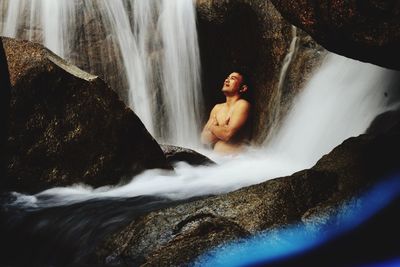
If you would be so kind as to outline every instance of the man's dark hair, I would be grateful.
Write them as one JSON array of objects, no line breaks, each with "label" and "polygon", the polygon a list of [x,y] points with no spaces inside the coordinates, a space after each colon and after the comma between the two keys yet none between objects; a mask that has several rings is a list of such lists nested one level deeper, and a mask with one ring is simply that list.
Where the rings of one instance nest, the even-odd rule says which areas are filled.
[{"label": "man's dark hair", "polygon": [[247,85],[249,88],[249,78],[247,74],[244,70],[240,69],[236,69],[231,72],[235,72],[241,75],[242,79],[241,87],[243,85]]},{"label": "man's dark hair", "polygon": [[230,73],[235,72],[241,75],[242,77],[242,82],[240,86],[246,85],[248,88],[248,90],[242,94],[241,95],[242,97],[251,103],[253,102],[252,99],[253,90],[254,90],[251,80],[250,76],[247,71],[243,68],[236,68]]}]

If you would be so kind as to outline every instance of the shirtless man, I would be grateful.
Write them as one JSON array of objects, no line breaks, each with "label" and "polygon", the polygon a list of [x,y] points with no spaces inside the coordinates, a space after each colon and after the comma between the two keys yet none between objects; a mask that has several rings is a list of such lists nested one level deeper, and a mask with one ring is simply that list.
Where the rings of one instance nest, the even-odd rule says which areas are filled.
[{"label": "shirtless man", "polygon": [[248,86],[244,82],[244,78],[242,74],[238,72],[233,72],[225,79],[222,90],[226,97],[226,101],[227,102],[215,105],[210,114],[209,119],[204,128],[201,135],[201,140],[203,144],[213,145],[214,151],[226,154],[236,154],[242,150],[246,137],[246,132],[248,127],[245,127],[249,117],[250,109],[250,103],[246,100],[242,98],[242,94],[248,90]]}]

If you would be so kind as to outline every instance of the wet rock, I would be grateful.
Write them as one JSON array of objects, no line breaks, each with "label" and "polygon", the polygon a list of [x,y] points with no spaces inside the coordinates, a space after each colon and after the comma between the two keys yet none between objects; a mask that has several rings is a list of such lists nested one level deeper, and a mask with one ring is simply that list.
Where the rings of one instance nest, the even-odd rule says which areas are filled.
[{"label": "wet rock", "polygon": [[6,164],[7,158],[6,147],[9,123],[9,113],[11,85],[10,85],[8,69],[7,62],[5,55],[1,38],[0,39],[0,180],[6,179]]},{"label": "wet rock", "polygon": [[377,134],[386,132],[391,131],[396,131],[400,132],[400,109],[396,109],[398,110],[392,110],[385,112],[381,114],[376,117],[368,128],[366,132],[367,133],[376,135]]},{"label": "wet rock", "polygon": [[[311,170],[298,173],[292,176],[273,180],[259,185],[253,186],[225,195],[218,196],[177,206],[177,207],[152,213],[134,222],[120,232],[109,238],[99,250],[101,254],[96,256],[103,262],[110,254],[115,263],[123,259],[139,264],[148,263],[151,267],[161,262],[167,266],[174,266],[182,264],[181,259],[185,259],[186,263],[191,261],[205,251],[222,243],[248,235],[270,227],[291,222],[298,218],[311,207],[322,201],[326,200],[336,189],[336,179],[334,175],[316,172]],[[188,241],[193,239],[193,233],[202,231],[199,229],[209,229],[205,233],[197,235],[197,242],[190,246]],[[227,234],[220,236],[221,228],[217,227],[221,222]],[[180,257],[171,257],[167,255],[175,255],[179,251]],[[125,238],[129,232],[129,241]],[[113,254],[116,250],[121,252],[118,254]],[[202,247],[195,247],[200,243]],[[122,245],[125,249],[120,249]]]},{"label": "wet rock", "polygon": [[[318,64],[322,49],[307,35],[297,30],[299,40],[295,55],[293,56],[280,87],[281,71],[285,63],[285,59],[289,52],[292,39],[292,26],[279,13],[270,1],[260,0],[224,0],[220,1],[204,0],[197,0],[196,4],[199,40],[202,68],[203,91],[206,101],[205,111],[203,115],[204,123],[211,109],[215,104],[223,101],[224,97],[220,90],[224,79],[233,69],[245,69],[253,79],[252,94],[248,96],[253,104],[252,124],[253,128],[253,139],[256,144],[262,142],[268,134],[270,129],[285,113],[294,94],[300,90],[314,68]],[[121,49],[106,29],[110,23],[107,19],[102,20],[98,19],[106,11],[104,6],[88,1],[75,2],[74,28],[71,24],[70,40],[65,40],[66,51],[70,47],[74,47],[73,51],[67,52],[66,59],[87,72],[96,74],[110,84],[124,102],[128,104],[128,82],[126,77],[120,77],[124,67]],[[36,28],[29,34],[30,12],[26,12],[22,15],[21,23],[27,23],[19,28],[19,37],[26,39],[31,38],[39,42],[43,39],[41,27]],[[148,47],[152,53],[148,60],[153,67],[159,65],[162,50],[159,45]],[[154,99],[160,100],[161,79],[154,74],[154,89],[151,94]],[[159,102],[160,111],[156,123],[160,125],[164,124],[162,106]],[[133,6],[126,0],[125,7],[130,17],[133,17]],[[159,132],[153,133],[156,137],[166,134]],[[4,1],[5,5],[10,1]]]},{"label": "wet rock", "polygon": [[369,62],[389,68],[400,69],[400,55],[397,50],[400,44],[400,33],[398,30],[400,26],[400,6],[398,1],[389,1],[371,0],[361,1],[353,0],[349,1],[339,0],[323,2],[304,0],[294,2],[285,0],[270,0],[280,12],[288,21],[304,30],[308,33],[320,44],[329,50],[342,55],[360,60]]},{"label": "wet rock", "polygon": [[87,72],[96,74],[108,84],[111,88],[117,92],[121,100],[128,104],[128,92],[127,88],[129,88],[126,76],[120,74],[124,72],[124,67],[122,55],[119,45],[114,42],[108,28],[110,21],[99,19],[105,11],[103,6],[95,3],[97,1],[77,1],[76,4],[74,21],[76,29],[75,33],[71,35],[70,46],[74,48],[68,57],[68,61],[72,62],[81,69]]},{"label": "wet rock", "polygon": [[[362,224],[355,227],[349,227],[334,238],[327,240],[321,245],[315,247],[305,253],[300,253],[292,257],[265,264],[264,266],[284,266],[288,267],[303,266],[358,266],[382,261],[382,259],[389,259],[398,254],[398,242],[400,235],[397,230],[400,222],[400,218],[398,215],[398,208],[400,204],[400,199],[398,196],[378,211],[371,216],[365,219]],[[356,201],[348,203],[339,210],[327,208],[324,215],[328,215],[333,212],[339,221],[343,221],[340,217],[345,218],[355,209],[360,210],[360,206],[366,205]],[[309,218],[312,224],[310,225],[311,229],[325,227],[325,222],[319,221],[323,225],[315,225],[315,218]],[[333,226],[338,225],[333,217],[327,223]],[[372,212],[365,208],[364,212]],[[357,219],[349,224],[355,224]],[[368,204],[374,206],[373,201]],[[332,232],[332,226],[328,229]]]},{"label": "wet rock", "polygon": [[100,78],[91,75],[67,63],[40,45],[29,42],[3,38],[4,46],[9,66],[12,89],[10,111],[10,128],[8,142],[8,152],[10,160],[8,164],[8,178],[5,185],[8,189],[33,193],[49,187],[70,185],[74,183],[85,183],[96,187],[120,182],[120,178],[129,177],[148,168],[170,168],[159,146],[147,131],[137,116],[120,101],[117,96]]},{"label": "wet rock", "polygon": [[[199,42],[201,56],[203,80],[203,90],[208,113],[214,105],[224,101],[224,96],[221,92],[222,84],[226,76],[235,69],[243,70],[248,73],[252,81],[248,97],[253,107],[252,123],[253,127],[253,139],[256,144],[262,142],[268,134],[270,127],[282,117],[291,102],[292,96],[300,90],[310,74],[319,63],[325,51],[306,34],[299,29],[293,34],[292,26],[277,11],[270,1],[258,0],[254,1],[244,0],[219,1],[203,0],[196,0]],[[290,52],[290,45],[295,36],[298,40],[286,72],[281,76],[281,71],[285,63],[285,59]]]},{"label": "wet rock", "polygon": [[173,164],[182,161],[194,166],[203,165],[211,165],[216,163],[207,157],[191,149],[170,145],[161,144],[160,146],[164,153],[169,164]]},{"label": "wet rock", "polygon": [[[378,181],[382,180],[388,175],[400,170],[396,153],[400,148],[400,133],[391,131],[377,135],[362,135],[358,137],[348,139],[320,160],[313,168],[296,173],[291,176],[279,178],[255,185],[227,194],[182,204],[175,207],[153,212],[138,219],[122,230],[109,237],[99,248],[97,255],[98,262],[103,263],[107,257],[114,262],[124,261],[149,266],[176,266],[194,261],[196,257],[209,249],[244,236],[302,220],[307,224],[313,217],[314,223],[325,224],[335,214],[335,210],[341,203],[362,192]],[[220,224],[230,233],[220,237],[221,231]],[[197,235],[196,242],[192,245],[188,244],[194,239],[193,234]],[[320,220],[314,220],[317,216]]]}]

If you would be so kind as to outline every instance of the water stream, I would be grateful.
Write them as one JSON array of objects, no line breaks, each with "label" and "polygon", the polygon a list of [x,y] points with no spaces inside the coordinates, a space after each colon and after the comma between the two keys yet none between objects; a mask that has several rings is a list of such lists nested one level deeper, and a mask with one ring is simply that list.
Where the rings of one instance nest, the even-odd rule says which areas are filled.
[{"label": "water stream", "polygon": [[[82,1],[60,0],[3,0],[0,12],[0,34],[4,36],[30,40],[41,43],[63,58],[95,74],[101,74],[119,92],[123,91],[129,105],[141,119],[149,131],[161,142],[192,147],[196,147],[199,143],[200,114],[203,107],[203,98],[200,88],[200,65],[194,4],[192,0],[169,1],[165,0],[88,0]],[[85,59],[82,54],[89,54]]]},{"label": "water stream", "polygon": [[272,115],[271,123],[270,125],[271,129],[268,134],[264,142],[269,142],[271,138],[275,135],[279,125],[280,120],[283,115],[282,107],[284,95],[284,86],[286,81],[289,68],[293,60],[296,56],[298,50],[299,42],[299,38],[297,34],[297,28],[294,25],[291,32],[292,36],[292,40],[289,46],[288,51],[282,63],[282,66],[280,71],[278,84],[277,89],[274,94],[270,97],[272,98],[271,103],[272,103],[270,112]]},{"label": "water stream", "polygon": [[[128,184],[110,187],[93,188],[83,185],[61,188],[53,188],[35,195],[12,194],[3,196],[1,200],[0,215],[7,219],[1,222],[3,245],[8,242],[9,263],[33,258],[37,264],[78,263],[91,252],[99,239],[142,214],[160,208],[176,204],[188,198],[229,192],[245,186],[262,182],[274,178],[289,175],[296,171],[312,167],[318,159],[350,136],[362,134],[377,115],[392,108],[398,99],[392,99],[392,90],[399,87],[392,78],[399,73],[378,67],[330,54],[294,101],[294,105],[286,118],[281,122],[275,135],[259,148],[249,148],[247,152],[238,156],[222,157],[205,150],[201,151],[219,163],[215,166],[193,167],[184,163],[176,164],[175,173],[158,170],[149,170],[135,177]],[[55,1],[23,0],[11,0],[8,5],[5,22],[2,26],[2,33],[11,36],[35,40],[39,39],[60,55],[66,58],[74,53],[69,41],[59,43],[47,37],[70,38],[75,34],[72,21],[82,12],[95,13],[100,15],[99,21],[108,29],[113,40],[111,48],[122,54],[124,69],[123,76],[129,83],[130,102],[150,131],[175,144],[195,145],[199,131],[197,123],[202,101],[198,89],[200,78],[193,1],[135,1],[85,0],[82,8],[77,8],[74,1],[64,0]],[[51,10],[54,22],[43,22]],[[156,91],[161,83],[164,87],[162,91]],[[29,244],[18,246],[29,239]],[[127,11],[132,8],[134,17]],[[155,34],[148,34],[156,28]],[[157,118],[158,113],[164,114]]]},{"label": "water stream", "polygon": [[324,154],[328,153],[347,138],[361,134],[366,130],[374,118],[381,113],[395,107],[398,102],[393,100],[391,91],[399,86],[394,78],[398,73],[387,69],[345,58],[334,54],[329,54],[320,68],[308,83],[302,93],[295,98],[293,107],[281,124],[275,137],[259,148],[249,148],[247,153],[236,156],[220,156],[206,150],[200,151],[220,164],[213,166],[206,166],[194,167],[182,162],[175,165],[175,174],[161,170],[149,170],[132,178],[130,183],[115,187],[106,187],[94,189],[83,185],[78,185],[66,188],[55,188],[47,190],[35,196],[20,196],[19,200],[28,205],[43,207],[73,203],[94,198],[121,197],[133,197],[143,195],[154,195],[176,199],[181,199],[204,195],[226,193],[245,186],[265,181],[272,178],[286,176],[300,170],[312,167]]},{"label": "water stream", "polygon": [[[204,151],[220,164],[216,166],[193,167],[185,163],[177,163],[175,173],[158,170],[150,170],[132,178],[131,182],[124,185],[94,189],[84,185],[79,185],[63,188],[53,188],[35,195],[26,195],[15,193],[3,197],[0,215],[8,220],[2,221],[3,243],[7,241],[7,261],[24,265],[24,258],[44,265],[85,262],[94,249],[98,240],[119,227],[128,223],[138,216],[156,209],[173,205],[192,197],[229,192],[245,186],[265,181],[272,178],[289,175],[296,171],[313,166],[318,159],[348,137],[363,133],[376,115],[392,107],[391,90],[399,85],[393,83],[391,77],[398,73],[368,64],[362,63],[335,55],[329,55],[321,67],[309,82],[302,94],[295,99],[295,104],[288,116],[283,122],[275,138],[259,149],[250,148],[247,153],[234,157],[223,157]],[[29,240],[26,247],[18,245]]]}]

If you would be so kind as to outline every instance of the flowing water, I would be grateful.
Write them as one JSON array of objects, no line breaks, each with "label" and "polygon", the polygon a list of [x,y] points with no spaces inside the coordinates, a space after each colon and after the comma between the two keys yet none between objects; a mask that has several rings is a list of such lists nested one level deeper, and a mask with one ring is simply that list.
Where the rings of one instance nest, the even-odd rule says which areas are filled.
[{"label": "flowing water", "polygon": [[203,105],[200,83],[200,65],[194,4],[193,0],[179,0],[175,1],[163,0],[87,0],[83,1],[61,0],[2,0],[0,12],[0,33],[5,36],[30,40],[41,43],[63,58],[95,74],[99,72],[118,91],[124,91],[130,107],[136,112],[150,132],[161,142],[194,147],[198,145],[200,116]]},{"label": "flowing water", "polygon": [[[397,102],[390,98],[392,90],[397,87],[392,78],[398,73],[368,64],[362,63],[335,55],[329,55],[301,94],[294,101],[294,106],[273,139],[257,150],[250,148],[247,153],[234,157],[225,157],[209,154],[220,165],[212,166],[193,167],[183,163],[178,163],[174,173],[158,170],[149,170],[133,178],[131,182],[125,185],[95,189],[82,185],[65,188],[53,188],[32,196],[15,193],[4,197],[0,213],[6,220],[2,222],[3,235],[8,248],[9,262],[24,264],[23,259],[32,259],[41,264],[52,264],[84,262],[94,249],[97,241],[120,226],[125,225],[141,214],[172,205],[191,197],[223,193],[273,178],[288,175],[302,169],[311,167],[319,158],[348,137],[363,133],[376,115],[389,109]],[[25,240],[30,240],[28,246],[18,247]],[[35,249],[31,253],[32,245]]]},{"label": "flowing water", "polygon": [[[9,241],[10,262],[20,261],[24,258],[33,258],[39,263],[54,264],[79,262],[91,252],[99,239],[142,214],[159,208],[174,205],[187,198],[228,192],[273,178],[292,174],[293,172],[313,166],[317,160],[347,138],[363,133],[377,115],[393,107],[392,90],[398,86],[393,79],[399,73],[330,54],[295,101],[291,111],[278,127],[275,135],[260,148],[249,148],[248,152],[239,156],[223,157],[201,150],[220,164],[213,166],[194,167],[179,162],[174,173],[160,170],[149,170],[135,177],[128,184],[112,187],[92,188],[82,185],[65,188],[53,188],[32,196],[15,193],[3,197],[0,215],[8,220],[2,221],[3,244]],[[112,33],[113,45],[122,55],[125,75],[130,89],[130,101],[149,129],[176,143],[183,143],[198,133],[198,125],[188,125],[198,116],[201,99],[197,89],[199,82],[197,40],[194,27],[195,21],[192,2],[188,1],[147,1],[85,1],[82,9],[74,6],[75,1],[35,1],[13,0],[8,2],[8,12],[1,30],[8,35],[24,38],[39,38],[66,59],[73,49],[68,41],[58,44],[45,39],[48,33],[52,36],[70,36],[76,34],[68,25],[75,25],[71,22],[80,12],[97,13],[102,24]],[[53,9],[56,22],[43,25],[43,15]],[[153,116],[145,117],[159,112],[165,114],[157,119],[165,122],[158,124]],[[158,87],[161,83],[166,87],[161,92],[153,91],[147,87]],[[30,240],[25,248],[17,246],[25,240]],[[154,101],[162,106],[160,111],[155,111]],[[16,21],[16,13],[25,21]],[[128,8],[132,9],[134,17],[127,12]],[[162,129],[155,130],[155,125],[161,125]],[[133,91],[139,88],[144,90],[140,92]],[[35,247],[33,252],[26,248]],[[143,111],[137,110],[143,104]]]},{"label": "flowing water", "polygon": [[82,201],[93,198],[122,197],[133,197],[143,195],[154,195],[176,199],[181,199],[203,195],[224,193],[273,178],[289,175],[297,171],[312,167],[320,158],[349,137],[361,134],[365,131],[376,116],[395,107],[398,100],[392,98],[392,92],[399,87],[396,77],[399,73],[369,64],[359,62],[336,55],[329,54],[320,68],[306,86],[302,93],[295,98],[294,105],[288,115],[282,122],[274,138],[259,148],[249,148],[249,152],[236,156],[222,156],[216,155],[209,151],[201,151],[220,164],[213,166],[206,166],[194,167],[184,163],[178,163],[175,169],[175,174],[161,170],[149,170],[133,178],[131,182],[125,185],[114,187],[93,189],[82,185],[66,188],[55,188],[47,190],[35,196],[20,196],[19,200],[25,203],[29,203],[36,207],[44,207]]},{"label": "flowing water", "polygon": [[282,106],[283,102],[284,94],[284,87],[290,65],[295,58],[298,50],[299,42],[299,38],[297,35],[297,28],[294,26],[292,26],[292,40],[290,44],[288,52],[285,57],[282,63],[281,72],[280,70],[278,85],[277,89],[273,95],[272,93],[271,107],[269,111],[272,115],[272,117],[270,125],[271,129],[268,133],[265,142],[268,142],[275,134],[280,122],[280,120],[283,114]]},{"label": "flowing water", "polygon": [[321,67],[308,83],[305,89],[294,101],[293,107],[281,125],[277,135],[267,145],[268,150],[273,154],[278,153],[306,166],[312,166],[322,156],[349,137],[362,134],[377,115],[389,109],[396,108],[398,83],[398,72],[392,71],[372,65],[348,59],[334,54],[329,54]]}]

